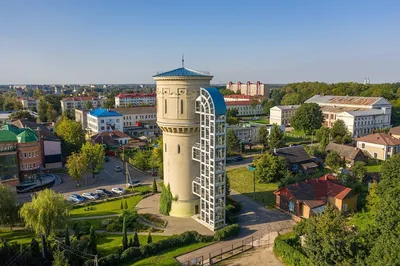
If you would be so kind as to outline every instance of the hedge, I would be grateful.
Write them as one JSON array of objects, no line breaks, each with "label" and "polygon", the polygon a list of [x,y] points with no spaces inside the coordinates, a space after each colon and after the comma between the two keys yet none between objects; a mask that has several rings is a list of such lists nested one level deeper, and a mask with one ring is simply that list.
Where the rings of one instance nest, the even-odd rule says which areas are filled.
[{"label": "hedge", "polygon": [[227,226],[217,231],[214,236],[214,240],[217,241],[224,240],[232,236],[237,236],[240,231],[240,226],[237,224],[234,224]]},{"label": "hedge", "polygon": [[287,265],[294,266],[307,266],[312,265],[311,261],[303,254],[298,250],[290,245],[284,240],[279,236],[275,239],[274,243],[274,247],[273,249],[276,255],[282,258],[283,262]]},{"label": "hedge", "polygon": [[100,258],[98,262],[100,266],[116,266],[120,265],[120,256],[117,254],[110,254],[110,255]]}]

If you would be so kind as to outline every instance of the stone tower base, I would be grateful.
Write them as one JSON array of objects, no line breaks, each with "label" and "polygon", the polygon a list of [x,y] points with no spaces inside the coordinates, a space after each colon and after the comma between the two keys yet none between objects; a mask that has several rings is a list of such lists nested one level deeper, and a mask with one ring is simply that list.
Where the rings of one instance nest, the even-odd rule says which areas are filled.
[{"label": "stone tower base", "polygon": [[[200,205],[199,207],[200,202],[199,199],[195,199],[193,200],[179,201],[181,200],[175,201],[173,199],[171,206],[170,216],[185,218],[191,217],[196,214],[196,209],[198,213],[200,210]],[[197,204],[197,209],[196,207]]]}]

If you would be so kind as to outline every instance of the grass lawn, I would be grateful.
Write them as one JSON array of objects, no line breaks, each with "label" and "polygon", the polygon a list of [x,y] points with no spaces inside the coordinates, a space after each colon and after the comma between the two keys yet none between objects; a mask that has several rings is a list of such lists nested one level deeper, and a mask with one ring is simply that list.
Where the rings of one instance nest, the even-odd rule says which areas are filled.
[{"label": "grass lawn", "polygon": [[210,244],[211,243],[196,243],[194,244],[183,247],[177,248],[173,248],[166,250],[158,255],[154,256],[144,259],[132,264],[127,264],[125,265],[138,266],[161,265],[166,266],[171,266],[175,265],[178,266],[181,264],[174,258],[188,252],[192,251]]},{"label": "grass lawn", "polygon": [[381,166],[383,165],[368,165],[366,166],[367,172],[374,173],[379,173],[381,170]]},{"label": "grass lawn", "polygon": [[122,211],[120,207],[122,201],[124,205],[126,200],[128,204],[129,209],[130,208],[136,207],[137,203],[143,198],[140,196],[133,196],[128,198],[117,200],[102,203],[94,205],[93,204],[94,209],[93,210],[85,211],[85,207],[78,208],[71,211],[71,217],[74,218],[81,217],[100,216],[114,214],[118,214],[122,213]]},{"label": "grass lawn", "polygon": [[0,238],[4,238],[10,243],[17,242],[21,244],[29,244],[31,241],[35,236],[36,235],[32,232],[25,230],[16,230],[12,231],[8,230],[1,231],[0,229]]},{"label": "grass lawn", "polygon": [[347,225],[352,226],[354,225],[355,226],[361,231],[365,231],[373,226],[374,226],[374,220],[370,212],[357,212],[351,217],[346,221]]},{"label": "grass lawn", "polygon": [[[242,167],[234,169],[228,171],[227,174],[229,178],[231,190],[232,189],[239,192],[253,199],[253,174],[255,173],[249,171],[246,167]],[[271,207],[275,206],[275,197],[273,193],[278,187],[278,183],[256,183],[256,187],[255,200],[256,200],[266,206]]]},{"label": "grass lawn", "polygon": [[[113,254],[118,253],[118,251],[122,246],[122,234],[120,235],[110,235],[102,237],[98,237],[97,240],[97,247],[99,253],[100,251],[101,255],[101,256],[105,256],[109,254]],[[162,236],[152,235],[152,241],[155,242],[168,238],[168,236]],[[138,235],[140,244],[147,244],[147,235]],[[128,235],[128,240],[133,237],[133,235]]]},{"label": "grass lawn", "polygon": [[269,124],[269,119],[260,119],[258,120],[254,120],[250,121],[253,123],[264,124]]},{"label": "grass lawn", "polygon": [[[104,229],[102,225],[102,221],[106,219],[112,219],[112,217],[110,218],[105,218],[87,219],[81,221],[88,221],[96,230],[100,230]],[[68,226],[69,228],[73,228],[74,224],[80,221],[81,220],[71,220],[68,222]]]}]

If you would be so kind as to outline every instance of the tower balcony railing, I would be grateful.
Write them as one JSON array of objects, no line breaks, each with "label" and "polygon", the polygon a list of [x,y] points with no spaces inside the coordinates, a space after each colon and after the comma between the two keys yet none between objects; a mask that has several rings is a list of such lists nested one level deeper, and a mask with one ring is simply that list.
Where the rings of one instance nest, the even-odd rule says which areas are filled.
[{"label": "tower balcony railing", "polygon": [[195,143],[192,148],[192,159],[196,161],[201,162],[201,152],[200,143]]},{"label": "tower balcony railing", "polygon": [[201,178],[197,177],[193,180],[192,185],[192,192],[196,195],[200,197],[201,195],[201,190],[200,179]]}]

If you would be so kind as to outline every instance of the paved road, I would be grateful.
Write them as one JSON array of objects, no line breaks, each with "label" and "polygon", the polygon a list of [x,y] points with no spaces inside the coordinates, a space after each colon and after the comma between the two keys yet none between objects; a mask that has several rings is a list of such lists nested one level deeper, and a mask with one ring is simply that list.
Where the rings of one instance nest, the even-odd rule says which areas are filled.
[{"label": "paved road", "polygon": [[276,232],[290,230],[295,224],[291,219],[289,215],[283,213],[275,209],[268,209],[258,204],[249,198],[232,190],[231,196],[242,204],[242,209],[238,218],[238,222],[242,228],[239,236],[234,239],[226,241],[222,241],[205,247],[183,255],[176,258],[180,263],[184,263],[195,258],[202,256],[206,259],[208,259],[210,253],[215,255],[220,252],[221,249],[226,248],[247,238],[253,236],[255,239],[268,234],[272,232]]},{"label": "paved road", "polygon": [[[82,185],[77,188],[76,183],[69,175],[63,174],[57,174],[63,179],[63,183],[52,187],[53,190],[60,193],[63,193],[66,199],[69,199],[69,196],[74,193],[81,194],[85,192],[93,192],[99,188],[105,188],[109,190],[114,187],[120,187],[124,188],[126,183],[124,172],[114,172],[113,167],[117,165],[123,168],[123,164],[122,161],[115,157],[109,157],[110,161],[104,164],[105,169],[98,174],[97,174],[95,179],[92,178],[92,174],[87,174],[79,183]],[[132,180],[140,180],[143,185],[149,185],[153,183],[153,178],[151,175],[151,171],[140,171],[136,169],[129,165],[128,167]],[[18,194],[18,199],[21,203],[27,201],[31,199],[30,193],[25,193],[23,194]],[[87,185],[84,183],[87,182]]]}]

